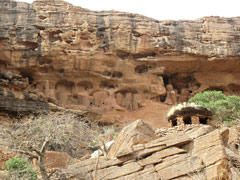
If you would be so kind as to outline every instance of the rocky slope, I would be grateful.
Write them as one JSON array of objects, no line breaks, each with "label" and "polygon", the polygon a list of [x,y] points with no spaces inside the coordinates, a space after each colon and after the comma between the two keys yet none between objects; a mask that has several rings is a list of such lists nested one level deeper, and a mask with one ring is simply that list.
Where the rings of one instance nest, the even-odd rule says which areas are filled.
[{"label": "rocky slope", "polygon": [[[214,180],[218,179],[227,180],[237,180],[240,178],[239,169],[240,168],[239,149],[231,146],[239,143],[239,130],[228,128],[215,129],[208,125],[200,125],[180,126],[175,129],[160,129],[161,135],[156,136],[152,128],[147,124],[141,120],[137,120],[122,129],[108,153],[106,157],[94,158],[83,161],[73,163],[61,171],[59,178],[64,175],[66,179],[72,179],[79,180],[84,179],[89,180],[94,179],[111,180],[109,179],[120,180],[137,180],[141,179],[146,180],[193,180]],[[233,138],[233,133],[236,138]]]},{"label": "rocky slope", "polygon": [[[46,102],[51,102],[66,107],[87,110],[101,115],[100,120],[106,123],[116,122],[121,123],[128,122],[140,117],[149,122],[156,128],[167,124],[165,119],[166,113],[173,103],[186,101],[195,93],[209,89],[221,90],[225,93],[239,95],[240,91],[240,18],[230,18],[208,17],[202,18],[195,21],[159,21],[135,14],[113,11],[105,11],[97,12],[73,6],[61,0],[37,0],[31,4],[16,2],[12,0],[0,0],[0,88],[11,96],[11,104],[6,108],[8,112],[22,111],[16,107],[25,106],[29,100],[33,103],[26,107],[36,109],[40,107],[48,108]],[[4,109],[7,101],[6,93],[0,93],[1,102],[0,109]],[[17,80],[6,78],[6,73],[12,73],[16,76]]]}]

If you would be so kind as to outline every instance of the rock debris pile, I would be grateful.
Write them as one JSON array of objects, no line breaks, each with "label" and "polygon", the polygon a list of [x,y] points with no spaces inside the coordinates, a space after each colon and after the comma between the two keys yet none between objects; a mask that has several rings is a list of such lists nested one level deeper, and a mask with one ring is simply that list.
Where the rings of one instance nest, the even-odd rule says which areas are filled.
[{"label": "rock debris pile", "polygon": [[157,135],[155,135],[154,130],[142,120],[138,120],[122,129],[114,144],[113,144],[108,153],[107,157],[93,158],[70,165],[64,172],[67,176],[69,178],[77,179],[83,177],[87,180],[95,179],[110,180],[140,180],[168,180],[172,179],[181,180],[188,180],[198,178],[210,180],[221,179],[229,180],[233,178],[237,180],[240,176],[235,173],[236,169],[231,162],[229,154],[233,157],[239,157],[239,153],[237,149],[230,148],[230,144],[237,139],[235,138],[229,138],[229,134],[238,131],[227,128],[214,129],[214,128],[208,125],[189,125],[182,129],[172,128],[168,131],[159,128]]}]

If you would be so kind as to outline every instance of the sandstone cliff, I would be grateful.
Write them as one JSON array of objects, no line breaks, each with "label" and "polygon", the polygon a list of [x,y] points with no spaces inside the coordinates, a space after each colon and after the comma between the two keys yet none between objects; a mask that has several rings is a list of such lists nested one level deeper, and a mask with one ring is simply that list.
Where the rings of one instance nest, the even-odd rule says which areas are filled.
[{"label": "sandstone cliff", "polygon": [[[208,89],[222,90],[227,94],[240,94],[240,18],[205,17],[194,21],[159,21],[135,14],[113,11],[104,11],[98,12],[76,7],[61,0],[37,0],[31,4],[16,2],[12,0],[0,0],[0,87],[11,94],[11,103],[7,109],[14,112],[22,110],[17,108],[27,103],[29,99],[24,94],[33,99],[31,107],[37,110],[39,106],[47,108],[46,102],[51,102],[69,108],[82,109],[101,114],[101,120],[106,123],[130,121],[140,118],[150,122],[154,127],[166,125],[165,116],[167,111],[173,103],[186,101],[196,93]],[[0,108],[4,108],[7,95],[0,92],[1,103]],[[4,77],[9,73],[15,74],[17,80]]]}]

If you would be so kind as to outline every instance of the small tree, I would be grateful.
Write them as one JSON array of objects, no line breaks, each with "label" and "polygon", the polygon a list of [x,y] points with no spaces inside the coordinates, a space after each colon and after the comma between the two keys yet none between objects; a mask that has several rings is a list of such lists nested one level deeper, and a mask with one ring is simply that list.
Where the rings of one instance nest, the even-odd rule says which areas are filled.
[{"label": "small tree", "polygon": [[198,93],[193,97],[189,100],[189,102],[193,102],[207,108],[212,111],[216,120],[229,124],[233,124],[235,122],[240,119],[240,97],[234,95],[230,96],[228,96],[224,95],[221,91],[205,91],[201,93]]},{"label": "small tree", "polygon": [[31,118],[25,122],[21,122],[14,124],[9,127],[1,127],[0,131],[1,139],[5,142],[9,149],[26,155],[32,159],[37,159],[41,175],[44,180],[49,180],[52,174],[48,174],[46,170],[46,165],[44,161],[44,156],[47,149],[54,150],[65,151],[69,152],[73,154],[78,152],[79,149],[83,149],[83,145],[85,146],[90,143],[94,143],[95,134],[84,121],[81,117],[74,114],[62,112],[54,112],[47,114],[43,114],[40,116]]}]

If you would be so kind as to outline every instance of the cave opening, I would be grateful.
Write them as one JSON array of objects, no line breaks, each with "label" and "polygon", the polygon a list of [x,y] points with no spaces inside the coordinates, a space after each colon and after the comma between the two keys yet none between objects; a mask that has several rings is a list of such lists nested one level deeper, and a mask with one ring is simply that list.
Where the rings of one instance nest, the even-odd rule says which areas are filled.
[{"label": "cave opening", "polygon": [[116,87],[114,85],[110,85],[109,84],[108,89],[114,89]]},{"label": "cave opening", "polygon": [[111,76],[113,74],[111,72],[107,71],[103,72],[103,75],[106,76]]},{"label": "cave opening", "polygon": [[121,60],[125,60],[129,57],[129,53],[124,51],[117,51],[117,55]]},{"label": "cave opening", "polygon": [[34,79],[33,80],[33,75],[31,73],[25,72],[21,72],[22,77],[24,78],[28,78],[29,84],[32,84]]},{"label": "cave opening", "polygon": [[60,30],[55,30],[57,31],[53,31],[49,32],[49,39],[51,42],[55,42],[56,41],[61,40],[61,37],[58,35],[63,32]]},{"label": "cave opening", "polygon": [[169,84],[169,77],[165,75],[162,76],[163,80],[165,86]]},{"label": "cave opening", "polygon": [[114,72],[113,75],[117,78],[122,78],[123,74],[120,72]]},{"label": "cave opening", "polygon": [[237,144],[235,144],[234,147],[237,151],[239,149],[239,145]]},{"label": "cave opening", "polygon": [[62,74],[63,72],[64,74],[64,69],[59,69],[59,71],[58,72]]},{"label": "cave opening", "polygon": [[155,57],[158,55],[154,52],[146,52],[144,53],[132,54],[132,57],[137,59],[138,58],[144,58],[151,57]]},{"label": "cave opening", "polygon": [[172,86],[173,84],[174,89],[176,89],[177,90],[180,95],[182,90],[183,89],[189,89],[193,90],[198,89],[200,85],[199,84],[194,77],[193,74],[189,73],[177,73],[173,75],[172,75],[170,79],[171,81]]},{"label": "cave opening", "polygon": [[139,74],[146,73],[148,71],[148,67],[145,65],[138,65],[140,66],[136,66],[135,71],[135,72]]},{"label": "cave opening", "polygon": [[208,88],[204,91],[209,91],[207,90],[212,91],[219,91],[224,92],[224,89],[221,87],[210,87]]},{"label": "cave opening", "polygon": [[160,96],[160,102],[165,102],[166,98],[166,94],[165,96]]},{"label": "cave opening", "polygon": [[157,103],[158,102],[165,102],[166,98],[166,95],[159,95],[154,98],[151,99],[155,99]]}]

